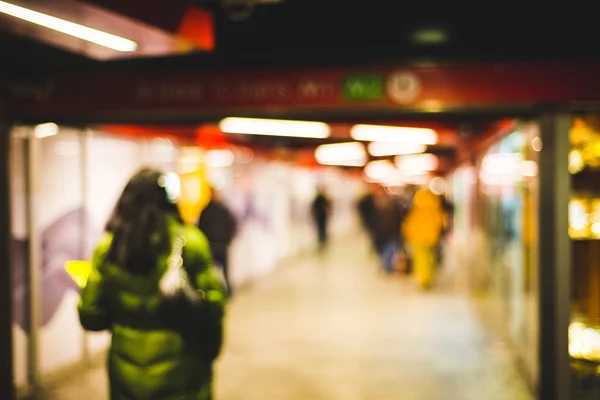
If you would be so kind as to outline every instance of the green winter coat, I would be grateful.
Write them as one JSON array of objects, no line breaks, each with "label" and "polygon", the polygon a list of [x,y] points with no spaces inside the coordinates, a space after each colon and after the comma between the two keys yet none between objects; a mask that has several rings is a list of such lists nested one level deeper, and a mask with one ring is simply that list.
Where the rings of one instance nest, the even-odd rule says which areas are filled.
[{"label": "green winter coat", "polygon": [[[166,261],[168,254],[163,255],[152,272],[145,276],[131,274],[121,266],[107,262],[106,258],[113,236],[106,232],[94,253],[92,271],[82,292],[78,308],[80,321],[84,329],[92,331],[111,330],[112,338],[108,360],[111,400],[208,400],[212,398],[212,363],[220,352],[223,331],[222,326],[225,302],[225,288],[221,280],[211,267],[212,259],[207,240],[199,230],[192,226],[185,226],[184,230],[187,241],[183,251],[184,265],[192,281],[198,289],[204,290],[207,299],[199,306],[182,301],[176,304],[162,300],[158,287],[159,281],[167,267]],[[169,219],[172,238],[181,230],[181,225],[173,219]]]}]

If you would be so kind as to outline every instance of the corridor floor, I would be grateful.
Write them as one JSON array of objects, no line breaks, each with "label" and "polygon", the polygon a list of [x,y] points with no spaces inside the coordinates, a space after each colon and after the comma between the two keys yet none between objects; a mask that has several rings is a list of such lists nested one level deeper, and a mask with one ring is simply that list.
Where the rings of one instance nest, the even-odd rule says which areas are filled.
[{"label": "corridor floor", "polygon": [[[307,256],[282,266],[272,275],[240,292],[232,302],[228,311],[227,343],[216,369],[216,400],[518,400],[531,398],[513,363],[505,345],[487,334],[468,299],[454,288],[454,280],[442,277],[438,286],[430,292],[420,293],[409,279],[398,276],[385,276],[378,273],[376,261],[361,241],[353,240],[334,244],[327,254]],[[50,398],[59,400],[107,400],[105,373],[101,366],[53,388]]]}]

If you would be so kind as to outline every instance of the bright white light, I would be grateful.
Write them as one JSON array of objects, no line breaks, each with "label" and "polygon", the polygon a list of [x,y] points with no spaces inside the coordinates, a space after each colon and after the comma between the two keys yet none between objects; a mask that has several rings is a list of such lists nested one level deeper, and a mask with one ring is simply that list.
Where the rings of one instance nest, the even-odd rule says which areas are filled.
[{"label": "bright white light", "polygon": [[358,124],[352,127],[350,132],[353,139],[361,141],[384,142],[389,142],[411,144],[432,145],[437,143],[437,133],[432,129],[424,128],[389,126],[371,125]]},{"label": "bright white light", "polygon": [[487,173],[502,175],[511,174],[515,174],[519,172],[520,165],[519,160],[517,154],[489,154],[484,157],[482,164],[482,169]]},{"label": "bright white light", "polygon": [[368,149],[369,154],[375,157],[379,157],[396,155],[409,154],[416,154],[426,152],[427,146],[422,144],[402,143],[395,142],[390,143],[380,142],[373,142],[369,144]]},{"label": "bright white light", "polygon": [[184,156],[179,159],[179,162],[182,164],[198,164],[202,162],[202,158],[201,156],[189,155],[188,156]]},{"label": "bright white light", "polygon": [[578,173],[583,170],[585,166],[585,162],[583,156],[581,152],[577,150],[574,150],[569,153],[568,165],[569,173],[574,174]]},{"label": "bright white light", "polygon": [[431,154],[416,154],[412,155],[402,155],[396,157],[395,162],[398,167],[401,171],[405,173],[414,174],[418,172],[422,172],[433,171],[437,169],[439,164],[439,160],[435,155]]},{"label": "bright white light", "polygon": [[367,161],[367,154],[363,145],[357,142],[350,142],[348,143],[341,143],[321,145],[315,151],[315,157],[318,163],[324,165],[353,166],[364,166]]},{"label": "bright white light", "polygon": [[368,181],[373,182],[386,182],[390,180],[394,175],[398,173],[397,169],[391,161],[387,160],[379,160],[370,162],[365,166],[364,173]]},{"label": "bright white light", "polygon": [[515,153],[507,154],[488,154],[483,158],[480,174],[480,178],[483,183],[490,186],[494,186],[511,185],[522,180],[522,176],[528,176],[532,177],[537,175],[537,164],[532,161],[522,161],[520,155]]},{"label": "bright white light", "polygon": [[172,172],[168,172],[160,177],[158,182],[160,186],[165,188],[168,197],[170,201],[175,202],[178,200],[181,194],[181,183],[178,174]]},{"label": "bright white light", "polygon": [[137,50],[137,44],[133,41],[111,34],[85,26],[15,5],[0,0],[0,12],[65,34],[72,36],[121,52],[131,52]]},{"label": "bright white light", "polygon": [[211,150],[206,153],[206,166],[214,168],[223,167],[227,167],[232,165],[234,161],[234,154],[229,150],[225,149],[223,150]]},{"label": "bright white light", "polygon": [[330,136],[330,128],[328,124],[322,122],[304,121],[282,120],[247,118],[240,118],[230,117],[224,119],[219,123],[219,127],[222,132],[236,134],[244,134],[291,137],[316,138],[326,138]]},{"label": "bright white light", "polygon": [[571,356],[578,358],[587,358],[592,357],[597,360],[600,350],[600,332],[596,329],[581,323],[572,323],[569,328],[569,352]]},{"label": "bright white light", "polygon": [[446,191],[446,182],[444,178],[440,177],[433,177],[429,183],[429,188],[433,194],[440,195],[444,194]]},{"label": "bright white light", "polygon": [[598,222],[594,223],[593,222],[591,229],[592,233],[594,233],[596,235],[600,235],[600,223],[596,223]]},{"label": "bright white light", "polygon": [[523,161],[521,165],[521,173],[523,176],[530,177],[536,177],[538,173],[538,166],[536,162],[534,161]]},{"label": "bright white light", "polygon": [[35,137],[39,138],[43,138],[57,135],[59,131],[59,127],[55,123],[49,122],[50,123],[46,123],[35,126],[34,131],[34,133]]},{"label": "bright white light", "polygon": [[578,201],[572,200],[569,205],[569,212],[568,210],[569,218],[569,224],[572,229],[577,230],[581,230],[585,228],[588,224],[589,216],[586,210],[584,205]]}]

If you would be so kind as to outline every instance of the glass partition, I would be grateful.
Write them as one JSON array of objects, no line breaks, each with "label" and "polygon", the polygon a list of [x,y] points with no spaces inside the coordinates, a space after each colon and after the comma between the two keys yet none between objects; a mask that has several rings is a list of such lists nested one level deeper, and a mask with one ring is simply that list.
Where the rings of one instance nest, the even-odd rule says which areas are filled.
[{"label": "glass partition", "polygon": [[537,242],[538,220],[538,155],[540,150],[539,125],[535,123],[515,121],[514,125],[469,164],[457,169],[454,179],[455,191],[458,199],[455,217],[455,231],[459,242],[464,243],[465,264],[468,268],[467,286],[479,300],[478,304],[485,311],[481,314],[512,348],[519,359],[531,387],[536,387],[538,371],[538,286],[539,270]]}]

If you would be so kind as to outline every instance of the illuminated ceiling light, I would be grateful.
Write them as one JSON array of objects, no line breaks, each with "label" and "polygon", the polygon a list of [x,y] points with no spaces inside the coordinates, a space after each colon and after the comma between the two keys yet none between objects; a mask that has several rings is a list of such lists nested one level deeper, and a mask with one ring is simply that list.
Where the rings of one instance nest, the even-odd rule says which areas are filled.
[{"label": "illuminated ceiling light", "polygon": [[137,43],[131,40],[78,24],[32,10],[2,1],[0,1],[0,13],[8,15],[75,37],[121,52],[134,52],[137,48]]},{"label": "illuminated ceiling light", "polygon": [[437,134],[433,129],[425,128],[391,126],[369,125],[359,124],[352,127],[350,133],[352,138],[356,140],[363,141],[412,144],[433,145],[437,143]]},{"label": "illuminated ceiling light", "polygon": [[364,173],[368,181],[373,182],[384,182],[388,181],[396,175],[398,171],[392,162],[388,160],[378,160],[376,161],[372,161],[367,164],[364,169]]},{"label": "illuminated ceiling light", "polygon": [[54,123],[48,122],[50,123],[46,123],[35,126],[34,131],[34,133],[35,137],[39,138],[43,138],[57,135],[59,131],[59,126]]},{"label": "illuminated ceiling light", "polygon": [[205,156],[206,164],[209,167],[215,168],[224,167],[228,167],[232,165],[234,161],[234,154],[229,150],[225,149],[223,150],[211,150],[207,152]]},{"label": "illuminated ceiling light", "polygon": [[433,171],[437,169],[439,165],[439,161],[437,157],[433,154],[424,154],[402,155],[396,157],[395,162],[398,167],[402,172],[415,174],[421,172]]},{"label": "illuminated ceiling light", "polygon": [[396,155],[409,154],[416,154],[426,152],[427,146],[422,144],[400,143],[371,142],[368,147],[369,154],[375,157],[379,157]]},{"label": "illuminated ceiling light", "polygon": [[309,138],[326,138],[330,136],[331,131],[328,124],[321,122],[303,121],[245,118],[228,117],[224,119],[219,123],[219,127],[222,132],[234,134],[243,134]]},{"label": "illuminated ceiling light", "polygon": [[361,167],[365,165],[367,161],[367,154],[363,145],[357,142],[351,142],[347,143],[341,143],[321,145],[315,151],[315,157],[318,163],[324,165],[353,166]]}]

